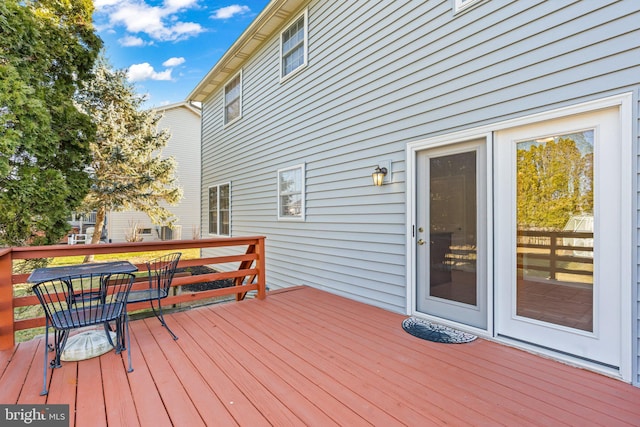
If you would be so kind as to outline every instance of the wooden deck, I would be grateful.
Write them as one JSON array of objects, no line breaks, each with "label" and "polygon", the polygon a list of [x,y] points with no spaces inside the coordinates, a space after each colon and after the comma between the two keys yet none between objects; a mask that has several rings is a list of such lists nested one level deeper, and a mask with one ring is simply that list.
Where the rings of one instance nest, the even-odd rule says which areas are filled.
[{"label": "wooden deck", "polygon": [[112,352],[83,362],[66,362],[52,373],[49,397],[39,397],[42,379],[42,339],[19,344],[13,350],[0,352],[0,403],[69,403],[73,426],[175,425],[182,426],[214,425],[219,426],[376,425],[380,426],[473,425],[545,426],[566,425],[640,425],[640,389],[613,379],[481,339],[467,344],[437,344],[416,338],[401,330],[402,316],[306,287],[272,293],[264,300],[250,300],[203,307],[170,315],[167,320],[180,338],[174,342],[154,317],[132,322],[134,373],[126,374],[126,358]]}]

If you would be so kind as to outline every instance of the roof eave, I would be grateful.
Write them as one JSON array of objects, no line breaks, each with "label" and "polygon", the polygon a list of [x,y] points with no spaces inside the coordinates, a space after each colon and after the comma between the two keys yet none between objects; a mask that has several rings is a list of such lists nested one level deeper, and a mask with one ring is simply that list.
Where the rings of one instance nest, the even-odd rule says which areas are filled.
[{"label": "roof eave", "polygon": [[247,59],[287,21],[307,0],[272,0],[205,76],[187,97],[187,101],[202,102],[230,77],[238,71]]}]

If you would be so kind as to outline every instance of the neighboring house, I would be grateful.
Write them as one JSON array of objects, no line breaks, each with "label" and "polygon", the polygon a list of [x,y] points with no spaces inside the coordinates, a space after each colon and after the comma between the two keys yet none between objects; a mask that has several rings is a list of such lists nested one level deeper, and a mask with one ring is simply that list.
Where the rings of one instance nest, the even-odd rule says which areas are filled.
[{"label": "neighboring house", "polygon": [[183,102],[155,108],[163,116],[158,125],[158,129],[168,129],[171,135],[166,147],[162,151],[162,156],[167,157],[173,156],[176,160],[178,182],[183,190],[183,197],[177,206],[166,206],[175,216],[177,220],[173,229],[152,224],[149,218],[145,213],[132,211],[120,212],[109,212],[107,225],[109,239],[114,242],[124,242],[131,233],[134,225],[138,226],[143,241],[187,239],[200,237],[200,157],[201,113],[200,109],[187,102]]},{"label": "neighboring house", "polygon": [[[433,319],[489,338],[592,369],[639,385],[638,327],[638,107],[640,84],[640,2],[592,0],[582,2],[459,0],[329,2],[325,1],[273,0],[189,95],[189,101],[202,101],[202,224],[204,236],[267,235],[267,284],[271,289],[304,284],[393,311]],[[594,216],[593,231],[565,227],[576,216]],[[372,174],[377,167],[388,169],[383,186],[372,186]],[[578,249],[567,243],[580,240]],[[584,244],[593,238],[593,250]]]}]

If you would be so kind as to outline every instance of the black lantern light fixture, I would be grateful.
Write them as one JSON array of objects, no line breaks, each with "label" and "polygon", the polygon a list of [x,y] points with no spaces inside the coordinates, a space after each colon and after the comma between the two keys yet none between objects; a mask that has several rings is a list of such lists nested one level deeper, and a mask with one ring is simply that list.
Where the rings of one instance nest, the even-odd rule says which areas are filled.
[{"label": "black lantern light fixture", "polygon": [[383,167],[377,166],[373,174],[372,175],[373,182],[375,186],[382,186],[384,181],[385,176],[387,175],[388,171],[386,167]]}]

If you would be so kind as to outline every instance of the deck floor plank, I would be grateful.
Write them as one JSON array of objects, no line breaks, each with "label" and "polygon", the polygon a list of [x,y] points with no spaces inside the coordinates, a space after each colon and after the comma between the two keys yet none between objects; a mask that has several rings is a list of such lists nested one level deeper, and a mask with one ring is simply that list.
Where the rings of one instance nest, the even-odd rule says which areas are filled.
[{"label": "deck floor plank", "polygon": [[312,401],[321,402],[332,409],[327,415],[332,418],[334,422],[351,426],[370,425],[366,420],[375,418],[386,425],[398,424],[398,420],[374,406],[362,396],[354,395],[353,390],[337,381],[331,376],[317,369],[316,363],[318,359],[313,353],[308,352],[296,343],[276,331],[275,336],[267,332],[273,331],[278,326],[272,323],[267,330],[256,329],[247,319],[245,311],[227,310],[218,314],[231,326],[243,331],[248,336],[252,338],[253,342],[247,344],[244,351],[251,351],[252,346],[256,344],[263,349],[268,349],[270,354],[264,356],[268,363],[276,369],[288,383],[307,394],[313,396]]},{"label": "deck floor plank", "polygon": [[236,425],[235,420],[218,398],[210,385],[205,381],[200,372],[191,362],[187,354],[201,350],[188,345],[188,341],[175,341],[155,317],[144,321],[151,334],[155,337],[156,341],[162,350],[167,362],[180,380],[189,398],[193,403],[201,418],[207,422],[215,422],[226,426]]},{"label": "deck floor plank", "polygon": [[[260,408],[261,412],[270,411],[268,418],[275,417],[277,425],[299,425],[303,422],[300,416],[304,417],[311,413],[323,417],[303,396],[293,392],[281,379],[278,375],[274,373],[251,354],[244,354],[232,351],[237,348],[234,343],[229,341],[224,329],[224,323],[208,315],[206,308],[202,310],[193,310],[186,313],[213,342],[223,342],[225,345],[209,349],[217,362],[228,372],[233,372],[233,380],[252,401],[261,401],[265,399],[269,399],[268,407],[263,406]],[[283,394],[287,397],[284,403],[282,398]]]},{"label": "deck floor plank", "polygon": [[43,339],[35,339],[0,353],[0,403],[65,403],[70,405],[71,426],[100,425],[137,425],[155,427],[182,425],[298,426],[303,425],[573,425],[640,426],[640,388],[594,373],[484,339],[461,345],[436,344],[416,338],[401,330],[403,316],[307,287],[269,293],[267,298],[213,305],[167,315],[167,321],[180,338],[175,342],[155,318],[131,322],[134,373],[126,373],[127,354],[117,355],[112,351],[92,360],[62,363],[62,367],[50,371],[49,396],[38,396],[42,387]]},{"label": "deck floor plank", "polygon": [[[184,389],[178,377],[168,364],[164,354],[156,341],[154,336],[148,329],[144,320],[140,321],[132,322],[135,329],[139,350],[144,356],[147,365],[159,392],[167,412],[173,425],[180,425],[178,424],[193,426],[205,425],[204,421],[198,412],[195,406]],[[145,331],[141,331],[144,327]]]},{"label": "deck floor plank", "polygon": [[[131,425],[137,425],[139,421],[130,386],[126,365],[127,357],[124,351],[119,355],[114,351],[110,351],[100,357],[100,363],[105,406],[108,425],[126,426]],[[93,393],[86,397],[92,399]]]},{"label": "deck floor plank", "polygon": [[[289,372],[291,367],[280,365],[272,355],[271,351],[253,341],[249,342],[250,349],[243,348],[241,344],[234,339],[235,336],[241,336],[233,325],[223,316],[217,316],[215,312],[209,312],[210,316],[206,316],[207,320],[217,317],[214,321],[217,327],[217,331],[222,331],[226,336],[224,340],[226,348],[245,369],[249,367],[257,380],[264,384],[269,385],[272,393],[279,398],[281,402],[290,404],[295,413],[305,425],[332,426],[337,424],[329,415],[323,412],[313,403],[313,399],[309,399],[302,390],[309,391],[313,394],[313,390],[305,388],[313,386],[305,378],[298,376],[296,385],[295,380],[287,379],[287,374],[283,375],[282,368]],[[243,337],[242,341],[247,342]],[[249,328],[253,328],[252,324]]]},{"label": "deck floor plank", "polygon": [[[144,426],[163,427],[171,426],[171,422],[157,387],[153,379],[137,339],[138,334],[147,334],[148,330],[144,328],[131,327],[130,336],[132,342],[131,345],[132,363],[134,372],[128,376],[132,397],[137,411],[140,424]],[[141,322],[137,322],[135,326],[142,326]]]},{"label": "deck floor plank", "polygon": [[[0,403],[6,403],[15,404],[18,400],[22,389],[25,383],[31,365],[34,361],[35,355],[39,347],[38,341],[32,340],[18,347],[14,353],[12,353],[10,358],[6,357],[7,363],[7,367],[0,377],[0,381],[4,386],[0,388]],[[42,384],[42,367],[40,373],[40,384]]]},{"label": "deck floor plank", "polygon": [[87,395],[91,395],[94,399],[77,399],[76,408],[76,423],[79,425],[90,425],[93,427],[98,427],[107,426],[107,420],[105,404],[105,398],[103,391],[102,377],[94,374],[100,371],[100,358],[95,357],[84,361],[78,364],[78,381],[77,394],[80,396]]},{"label": "deck floor plank", "polygon": [[65,404],[69,405],[69,419],[70,425],[75,425],[75,411],[77,392],[77,386],[78,362],[62,362],[61,367],[51,370],[50,383],[49,381],[48,393],[46,397],[46,404]]},{"label": "deck floor plank", "polygon": [[[583,389],[567,386],[568,382],[559,383],[553,378],[553,373],[544,380],[539,379],[543,371],[529,366],[534,361],[544,360],[556,371],[567,371],[567,366],[559,362],[537,358],[533,359],[525,352],[507,347],[490,345],[478,352],[472,345],[459,346],[456,352],[443,352],[444,346],[425,343],[424,345],[432,346],[434,352],[442,355],[442,360],[449,363],[456,361],[461,368],[465,364],[471,364],[469,371],[473,372],[487,383],[500,384],[512,390],[510,394],[515,398],[520,393],[520,384],[525,383],[531,386],[526,389],[526,395],[535,399],[524,400],[520,397],[519,402],[525,402],[529,405],[535,405],[532,409],[545,416],[552,415],[560,422],[570,422],[576,415],[595,422],[599,420],[603,422],[610,420],[614,416],[627,423],[634,424],[640,415],[636,404],[634,409],[625,404],[617,406],[622,411],[616,411],[613,415],[611,406],[596,393],[585,393]],[[326,304],[324,308],[346,318],[355,316],[362,317],[371,316],[373,311],[378,311],[373,307],[360,304],[361,313],[356,310],[346,312],[339,309],[343,304],[347,307],[351,307],[348,300],[336,301],[332,299],[330,304]],[[587,377],[603,377],[595,373],[583,371]],[[372,329],[368,326],[362,327],[369,327],[371,335],[381,333],[378,328]],[[314,301],[315,306],[323,306],[323,301]],[[391,323],[385,323],[385,328],[393,327]],[[479,341],[477,345],[487,345],[487,342]],[[567,408],[566,401],[574,403]],[[391,312],[383,315],[394,317]],[[407,351],[416,351],[412,348]],[[399,328],[394,328],[394,333]],[[494,355],[492,351],[499,353]]]},{"label": "deck floor plank", "polygon": [[[400,387],[395,384],[388,383],[383,390],[372,378],[376,378],[381,373],[376,371],[377,361],[370,363],[371,370],[357,362],[353,365],[344,361],[341,350],[343,342],[331,342],[318,335],[313,336],[313,331],[329,326],[325,325],[306,325],[300,323],[301,318],[297,315],[295,320],[286,312],[279,312],[271,306],[261,314],[267,317],[270,327],[264,333],[271,332],[282,345],[289,349],[295,349],[297,354],[310,365],[311,369],[301,371],[301,375],[310,375],[314,372],[319,372],[313,377],[323,379],[319,374],[328,378],[323,382],[330,392],[335,393],[335,387],[340,386],[336,395],[343,402],[348,402],[351,408],[360,408],[361,415],[369,420],[387,420],[383,423],[415,422],[417,416],[424,425],[430,421],[436,426],[456,418],[449,413],[428,414],[417,412],[410,406],[397,399],[399,391],[410,393],[411,384],[404,384]],[[363,349],[354,347],[351,342],[348,350],[360,361],[367,357]],[[408,401],[414,399],[424,402],[424,396],[409,395]],[[243,313],[238,310],[232,310],[240,317],[246,317],[247,312]],[[284,355],[284,360],[289,361],[288,355]],[[478,418],[481,414],[473,413]],[[251,307],[252,311],[259,308]]]},{"label": "deck floor plank", "polygon": [[[387,390],[393,390],[393,396],[404,396],[404,400],[411,403],[415,408],[425,405],[420,390],[430,390],[429,399],[430,411],[440,410],[440,416],[444,421],[451,418],[450,406],[456,402],[461,406],[455,415],[495,423],[511,423],[526,424],[525,408],[519,407],[516,411],[501,403],[505,411],[500,412],[500,416],[492,419],[493,413],[487,409],[495,405],[495,400],[487,399],[486,384],[481,384],[479,388],[468,387],[473,378],[462,374],[459,366],[453,367],[445,362],[440,364],[434,359],[425,360],[422,354],[412,358],[410,353],[399,354],[395,351],[389,351],[386,347],[391,337],[382,336],[380,342],[372,342],[360,336],[359,330],[349,331],[339,325],[345,324],[340,318],[330,323],[327,318],[314,312],[314,316],[307,316],[312,323],[303,327],[301,331],[316,330],[321,334],[319,341],[329,341],[340,335],[342,341],[336,341],[336,348],[344,347],[342,356],[344,365],[360,365],[362,370],[375,365],[378,370],[369,372],[366,376],[379,376],[387,385]],[[528,422],[531,426],[541,422],[539,414],[530,412]],[[416,338],[406,335],[400,337],[402,341],[408,342]],[[363,346],[359,351],[353,351],[355,343]],[[342,342],[350,344],[346,346],[338,345]],[[421,341],[419,345],[430,345]],[[505,393],[503,397],[508,398],[509,394]],[[533,416],[538,415],[537,420]]]},{"label": "deck floor plank", "polygon": [[[40,396],[39,393],[42,389],[43,383],[43,369],[44,357],[43,350],[45,345],[44,340],[31,340],[37,342],[37,348],[33,348],[33,359],[31,364],[28,368],[24,384],[17,402],[12,402],[10,403],[27,404],[45,404],[46,402],[47,396]],[[52,370],[48,369],[47,383],[49,383],[52,375]],[[53,353],[48,353],[48,361],[52,358]],[[39,391],[36,395],[33,394],[34,389]],[[0,402],[4,402],[1,398]],[[27,344],[28,342],[22,343]]]},{"label": "deck floor plank", "polygon": [[173,315],[176,321],[171,325],[172,329],[179,337],[179,343],[193,364],[198,370],[207,383],[214,391],[217,397],[239,425],[243,425],[259,427],[266,427],[271,425],[245,394],[240,390],[220,367],[210,358],[207,349],[211,341],[196,340],[189,334],[198,326],[193,324],[191,319],[183,313],[177,313]]}]

